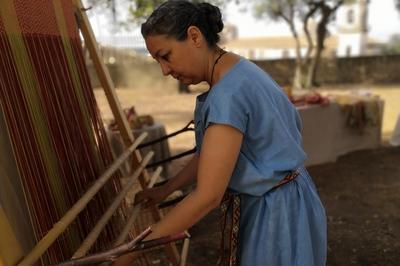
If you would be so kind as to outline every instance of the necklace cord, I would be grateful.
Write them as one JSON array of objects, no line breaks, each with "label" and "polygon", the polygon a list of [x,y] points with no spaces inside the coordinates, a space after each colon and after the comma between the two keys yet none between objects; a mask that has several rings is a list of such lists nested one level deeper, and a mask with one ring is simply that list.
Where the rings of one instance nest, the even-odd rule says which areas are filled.
[{"label": "necklace cord", "polygon": [[218,57],[215,61],[212,68],[210,83],[210,87],[213,85],[211,85],[213,82],[213,78],[215,67],[218,62],[223,55],[227,53],[227,51],[226,51],[222,49],[221,48],[220,53]]}]

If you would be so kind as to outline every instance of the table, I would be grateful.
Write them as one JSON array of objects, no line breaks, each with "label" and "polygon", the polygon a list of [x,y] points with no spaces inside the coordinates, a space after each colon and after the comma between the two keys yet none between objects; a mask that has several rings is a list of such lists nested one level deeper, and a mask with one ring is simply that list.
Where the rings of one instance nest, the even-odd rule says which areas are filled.
[{"label": "table", "polygon": [[[149,164],[166,159],[170,157],[170,151],[169,147],[168,140],[164,140],[162,141],[147,147],[140,149],[140,152],[143,157],[151,150],[154,151],[154,155],[152,159]],[[138,137],[141,133],[146,132],[149,134],[143,142],[146,143],[157,139],[162,137],[166,135],[165,125],[157,122],[150,126],[145,126],[140,129],[133,129],[132,132],[134,137]],[[118,131],[108,131],[108,136],[112,149],[114,156],[117,157],[123,152],[124,146],[120,135]],[[120,168],[125,176],[130,172],[130,165],[129,161],[125,161],[127,162]],[[161,165],[163,168],[162,174],[164,177],[168,176],[168,162]]]},{"label": "table", "polygon": [[380,100],[373,100],[372,104],[377,104],[379,113],[376,116],[380,119],[376,125],[366,125],[361,132],[349,127],[346,123],[346,116],[341,105],[335,102],[331,102],[328,106],[313,105],[303,106],[297,108],[302,119],[302,126],[303,147],[308,156],[305,164],[308,166],[337,161],[338,157],[352,151],[367,149],[371,149],[379,147],[381,143],[381,129],[384,103]]}]

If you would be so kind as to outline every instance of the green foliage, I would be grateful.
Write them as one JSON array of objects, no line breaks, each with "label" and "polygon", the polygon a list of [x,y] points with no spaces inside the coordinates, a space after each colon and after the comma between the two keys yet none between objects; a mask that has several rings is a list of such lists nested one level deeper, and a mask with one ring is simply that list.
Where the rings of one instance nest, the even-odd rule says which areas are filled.
[{"label": "green foliage", "polygon": [[[321,1],[299,0],[249,0],[248,4],[249,2],[253,7],[254,15],[259,18],[268,18],[274,20],[286,19],[291,18],[296,18],[302,20],[310,10],[321,5],[325,5],[333,9],[335,6],[353,2],[355,0],[325,0]],[[398,1],[400,4],[400,0],[395,0]]]},{"label": "green foliage", "polygon": [[[118,21],[118,26],[128,28],[133,25],[140,25],[152,12],[155,8],[166,0],[126,0],[122,1],[114,0],[86,0],[87,6],[95,6],[98,10],[102,10],[106,12],[111,12],[114,18],[118,17],[118,14],[116,14],[115,5],[119,5],[123,2],[127,3],[127,8],[129,12],[129,17],[124,21]],[[221,12],[223,12],[223,8],[227,5],[226,4],[232,1],[239,3],[239,0],[208,0],[208,2],[217,6],[221,8]],[[192,0],[191,2],[197,3],[200,2],[205,2],[201,0]]]},{"label": "green foliage", "polygon": [[129,9],[130,13],[132,16],[133,20],[137,20],[141,21],[143,20],[151,14],[155,7],[166,1],[160,0],[129,0],[130,4]]},{"label": "green foliage", "polygon": [[[167,2],[164,0],[129,0],[130,4],[129,9],[131,15],[133,16],[131,17],[132,21],[142,22],[146,17],[147,18],[157,6],[164,2]],[[231,0],[213,0],[209,1],[206,1],[215,5],[216,5],[221,8],[225,6],[225,4],[231,1]],[[192,0],[191,2],[196,3],[203,2],[205,1],[197,0]]]},{"label": "green foliage", "polygon": [[400,36],[398,33],[397,35],[393,35],[390,39],[386,46],[383,48],[382,53],[388,55],[396,54],[400,54]]},{"label": "green foliage", "polygon": [[296,1],[277,0],[265,1],[257,0],[259,1],[253,1],[255,2],[253,7],[254,15],[258,18],[262,19],[263,18],[269,18],[275,21],[278,20],[284,16],[286,17],[290,17]]}]

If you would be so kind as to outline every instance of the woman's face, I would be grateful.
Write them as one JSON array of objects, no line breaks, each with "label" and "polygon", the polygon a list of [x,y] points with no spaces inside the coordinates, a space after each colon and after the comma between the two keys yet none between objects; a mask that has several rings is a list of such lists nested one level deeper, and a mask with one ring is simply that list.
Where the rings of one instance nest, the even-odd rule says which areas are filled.
[{"label": "woman's face", "polygon": [[167,76],[170,75],[184,84],[188,85],[192,84],[196,84],[204,80],[204,74],[201,70],[205,69],[201,67],[202,62],[200,54],[201,50],[190,37],[183,41],[178,41],[173,38],[169,38],[165,35],[146,36],[145,40],[147,48],[151,55],[160,65],[163,75]]}]

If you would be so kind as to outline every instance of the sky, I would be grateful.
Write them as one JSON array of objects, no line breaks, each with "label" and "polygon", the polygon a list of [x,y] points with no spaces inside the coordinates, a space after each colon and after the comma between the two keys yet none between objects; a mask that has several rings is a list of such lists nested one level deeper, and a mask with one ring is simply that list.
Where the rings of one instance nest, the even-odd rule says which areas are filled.
[{"label": "sky", "polygon": [[[400,34],[400,12],[395,9],[395,0],[370,0],[368,8],[368,24],[370,29],[369,36],[386,42],[392,34]],[[240,37],[268,36],[275,35],[291,35],[288,27],[286,23],[278,23],[265,20],[256,20],[249,9],[247,12],[240,12],[241,8],[233,3],[228,5],[226,14],[224,16],[225,21],[234,24],[238,27]]]},{"label": "sky", "polygon": [[[279,23],[266,20],[267,19],[259,20],[255,19],[250,9],[246,12],[242,12],[243,8],[232,3],[230,3],[223,11],[224,22],[233,24],[238,27],[239,37],[272,36],[291,35],[287,25],[283,22]],[[382,41],[386,41],[394,34],[400,34],[400,12],[395,9],[394,0],[371,0],[368,9],[368,23],[370,30],[369,37]],[[96,36],[113,35],[107,30],[109,21],[104,15],[91,11],[89,14],[90,21]],[[130,29],[130,32],[140,37],[139,29]],[[118,0],[119,4],[127,0]]]}]

